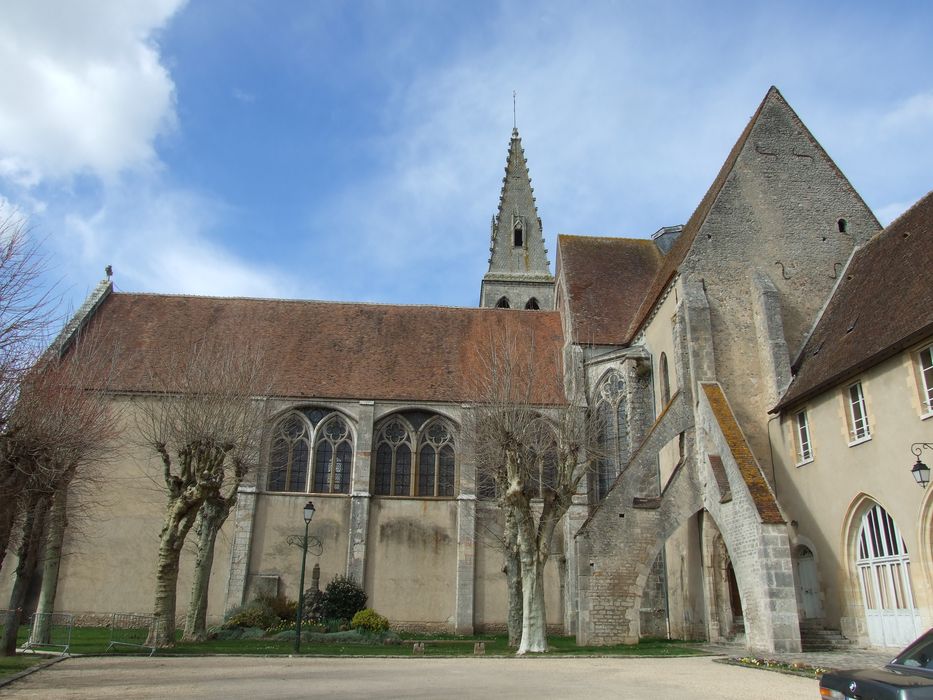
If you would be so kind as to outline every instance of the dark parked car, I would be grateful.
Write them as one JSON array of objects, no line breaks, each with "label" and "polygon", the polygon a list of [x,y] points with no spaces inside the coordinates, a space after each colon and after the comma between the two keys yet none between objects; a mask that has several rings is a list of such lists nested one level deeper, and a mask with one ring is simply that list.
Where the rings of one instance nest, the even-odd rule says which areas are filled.
[{"label": "dark parked car", "polygon": [[823,674],[820,683],[820,697],[835,700],[853,699],[858,700],[902,700],[933,699],[933,628],[915,641],[883,668],[835,672]]}]

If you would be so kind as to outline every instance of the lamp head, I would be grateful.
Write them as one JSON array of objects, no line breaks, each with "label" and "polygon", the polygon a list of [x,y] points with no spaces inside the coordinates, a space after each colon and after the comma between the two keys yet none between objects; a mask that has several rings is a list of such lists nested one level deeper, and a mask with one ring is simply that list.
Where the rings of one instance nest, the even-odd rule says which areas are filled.
[{"label": "lamp head", "polygon": [[304,520],[306,524],[310,524],[312,520],[315,513],[316,509],[312,501],[309,500],[305,505],[303,509],[303,514]]},{"label": "lamp head", "polygon": [[920,461],[919,456],[916,462],[912,468],[911,472],[915,480],[921,487],[925,488],[929,482],[930,478],[930,469],[927,465]]}]

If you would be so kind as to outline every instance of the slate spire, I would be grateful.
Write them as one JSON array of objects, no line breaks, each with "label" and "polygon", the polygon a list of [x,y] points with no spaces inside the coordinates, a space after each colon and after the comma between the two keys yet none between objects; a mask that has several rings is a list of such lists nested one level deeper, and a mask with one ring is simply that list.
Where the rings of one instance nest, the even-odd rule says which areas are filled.
[{"label": "slate spire", "polygon": [[507,303],[509,308],[553,308],[553,280],[543,237],[542,224],[538,214],[527,163],[518,129],[513,127],[497,213],[492,219],[489,267],[482,284],[480,305],[486,307],[502,306]]}]

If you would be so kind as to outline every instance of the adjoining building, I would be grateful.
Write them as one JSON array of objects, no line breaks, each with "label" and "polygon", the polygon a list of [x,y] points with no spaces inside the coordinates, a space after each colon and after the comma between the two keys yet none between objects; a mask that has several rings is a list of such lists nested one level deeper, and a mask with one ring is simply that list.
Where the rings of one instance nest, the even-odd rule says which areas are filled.
[{"label": "adjoining building", "polygon": [[[933,205],[929,196],[883,232],[872,212],[777,90],[771,87],[691,218],[682,226],[664,226],[651,239],[560,236],[552,277],[521,139],[513,130],[498,211],[492,222],[489,271],[482,280],[479,309],[114,293],[108,280],[96,290],[81,321],[105,328],[126,350],[114,401],[126,406],[125,448],[110,467],[110,478],[63,564],[56,608],[92,615],[149,608],[163,502],[155,461],[133,442],[133,406],[153,398],[146,369],[208,334],[261,338],[280,369],[270,396],[263,397],[269,418],[261,456],[217,542],[209,617],[260,594],[297,592],[298,557],[285,540],[302,529],[301,507],[313,493],[323,579],[344,573],[362,582],[374,607],[399,626],[466,633],[504,628],[507,603],[498,506],[478,485],[464,432],[484,343],[510,329],[534,356],[542,379],[531,401],[544,410],[581,395],[604,418],[603,453],[562,524],[545,574],[549,623],[589,644],[624,642],[647,636],[742,641],[753,651],[795,650],[835,629],[859,644],[892,645],[933,621],[932,490],[919,489],[909,474],[911,442],[933,442],[933,308],[931,296]],[[178,610],[185,605],[190,571],[182,568]],[[10,588],[5,566],[0,593]]]},{"label": "adjoining building", "polygon": [[[844,636],[858,643],[879,646],[903,646],[931,625],[933,562],[933,490],[916,486],[910,472],[933,442],[933,287],[930,272],[933,261],[933,194],[929,194],[855,253],[837,277],[837,288],[793,365],[794,380],[776,408],[781,420],[774,425],[775,475],[780,501],[790,522],[801,622],[805,629],[824,620],[838,621]],[[927,455],[920,464],[932,462]]]}]

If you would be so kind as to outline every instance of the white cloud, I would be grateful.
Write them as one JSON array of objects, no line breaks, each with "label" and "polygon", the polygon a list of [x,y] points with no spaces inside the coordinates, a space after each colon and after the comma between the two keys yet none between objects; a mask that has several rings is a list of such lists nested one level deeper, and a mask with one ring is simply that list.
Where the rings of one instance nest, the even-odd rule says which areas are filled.
[{"label": "white cloud", "polygon": [[[158,32],[180,8],[185,0],[55,2],[41,0],[4,6],[4,19],[0,26],[0,75],[5,76],[0,96],[0,172],[22,211],[27,211],[50,250],[54,275],[61,275],[67,296],[78,295],[101,277],[105,266],[112,263],[117,287],[135,291],[268,297],[295,295],[298,288],[284,275],[235,256],[216,234],[229,211],[221,202],[173,187],[160,166],[155,140],[176,126],[174,82],[159,53]],[[237,90],[237,100],[252,99],[247,93]],[[80,175],[91,175],[78,185]]]},{"label": "white cloud", "polygon": [[900,103],[892,110],[884,115],[881,120],[882,126],[888,130],[895,131],[917,127],[933,127],[933,92],[927,92],[913,95]]},{"label": "white cloud", "polygon": [[223,205],[189,193],[162,188],[154,189],[136,183],[131,186],[111,189],[107,196],[107,202],[91,215],[65,214],[61,227],[62,234],[56,237],[60,257],[70,253],[69,276],[73,279],[97,280],[107,264],[113,264],[116,287],[128,290],[213,295],[269,297],[288,297],[296,295],[299,286],[279,271],[262,267],[237,257],[211,237],[230,212]]},{"label": "white cloud", "polygon": [[[575,20],[543,28],[540,34],[526,37],[517,48],[507,7],[479,50],[472,43],[449,61],[422,69],[407,83],[399,84],[387,118],[389,130],[376,155],[388,165],[370,179],[360,178],[314,216],[311,227],[322,234],[353,228],[353,244],[332,239],[327,252],[334,260],[344,255],[357,278],[333,277],[354,298],[433,300],[442,303],[475,303],[486,261],[483,255],[491,216],[495,215],[512,125],[512,89],[518,92],[518,125],[526,151],[553,270],[557,232],[606,235],[646,236],[662,226],[685,222],[768,87],[766,82],[754,89],[747,100],[736,99],[736,82],[720,81],[716,89],[720,99],[708,101],[680,129],[669,128],[693,87],[691,76],[666,75],[663,83],[648,69],[640,73],[628,70],[644,47],[617,24],[602,24],[598,13],[577,12]],[[747,102],[746,113],[734,111],[734,103]]]},{"label": "white cloud", "polygon": [[157,161],[152,141],[174,124],[174,84],[159,55],[152,36],[179,8],[184,0],[148,0],[144,2],[123,2],[119,0],[88,0],[81,2],[57,2],[53,0],[35,0],[5,4],[0,29],[0,75],[4,76],[0,99],[0,175],[22,186],[32,187],[44,180],[88,172],[108,179],[125,169],[150,166]]}]

